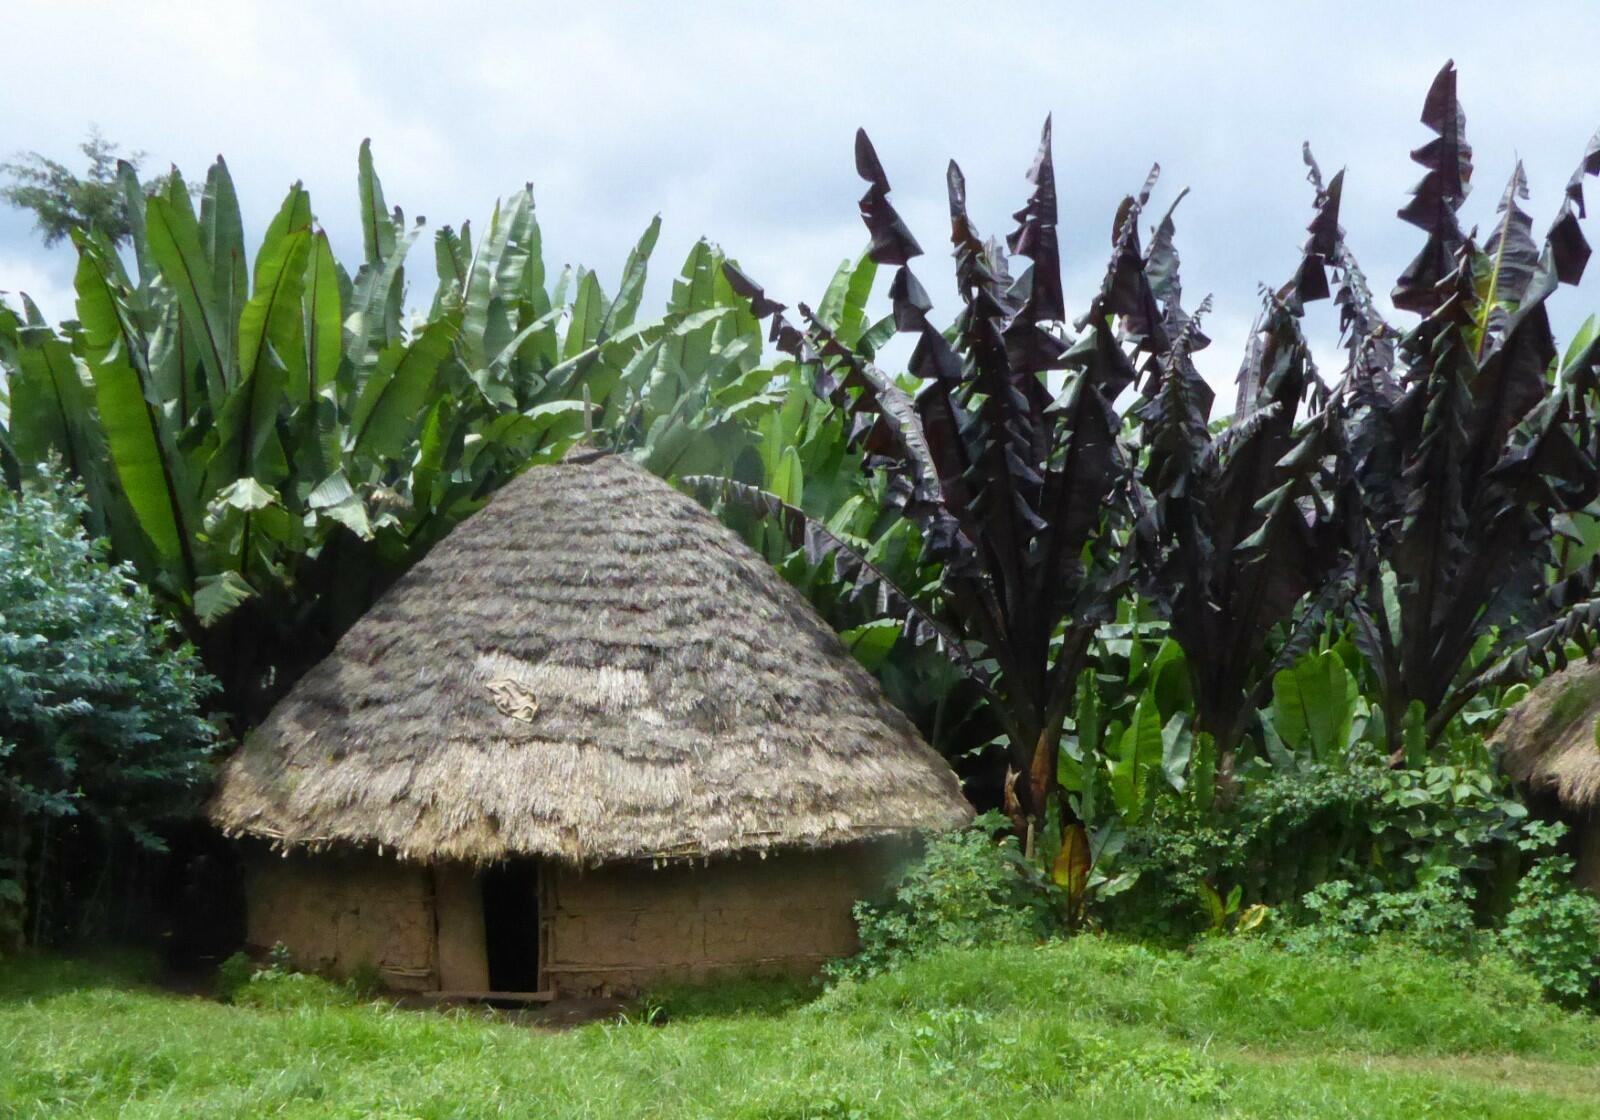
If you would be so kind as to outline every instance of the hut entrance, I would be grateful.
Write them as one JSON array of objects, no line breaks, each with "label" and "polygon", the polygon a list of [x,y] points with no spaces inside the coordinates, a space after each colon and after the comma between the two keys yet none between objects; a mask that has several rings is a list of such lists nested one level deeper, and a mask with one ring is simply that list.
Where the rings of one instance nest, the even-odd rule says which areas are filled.
[{"label": "hut entrance", "polygon": [[492,865],[481,874],[481,886],[489,989],[496,992],[532,993],[539,990],[539,921],[538,862],[532,859],[510,859]]}]

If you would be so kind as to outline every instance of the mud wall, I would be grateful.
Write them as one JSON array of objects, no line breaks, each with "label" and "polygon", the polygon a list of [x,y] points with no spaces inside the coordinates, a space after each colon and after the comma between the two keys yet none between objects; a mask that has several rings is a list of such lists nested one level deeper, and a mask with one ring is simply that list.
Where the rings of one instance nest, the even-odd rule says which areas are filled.
[{"label": "mud wall", "polygon": [[400,990],[438,988],[433,884],[429,868],[367,853],[350,853],[282,856],[260,852],[247,861],[247,945],[263,951],[280,942],[289,948],[298,967],[343,976],[366,964],[376,965],[385,983]]},{"label": "mud wall", "polygon": [[566,995],[626,994],[660,982],[698,982],[725,975],[771,972],[812,973],[826,960],[853,952],[857,944],[851,909],[857,899],[880,895],[891,869],[908,854],[905,843],[878,841],[811,852],[716,860],[706,864],[654,866],[627,864],[580,872],[562,868],[548,868],[544,878],[542,912],[545,984]]}]

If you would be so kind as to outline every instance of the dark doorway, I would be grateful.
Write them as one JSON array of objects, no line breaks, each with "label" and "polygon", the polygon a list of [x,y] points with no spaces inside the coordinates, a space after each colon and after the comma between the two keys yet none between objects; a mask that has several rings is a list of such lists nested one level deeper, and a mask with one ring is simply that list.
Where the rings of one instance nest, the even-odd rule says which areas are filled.
[{"label": "dark doorway", "polygon": [[498,992],[533,992],[539,990],[539,932],[538,863],[532,859],[513,859],[492,865],[483,872],[481,881],[488,971],[491,990]]}]

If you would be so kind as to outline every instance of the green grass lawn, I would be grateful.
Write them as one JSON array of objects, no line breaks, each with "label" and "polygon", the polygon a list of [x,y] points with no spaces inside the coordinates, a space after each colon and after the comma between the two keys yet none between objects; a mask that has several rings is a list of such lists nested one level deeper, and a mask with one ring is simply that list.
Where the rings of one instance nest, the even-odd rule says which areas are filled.
[{"label": "green grass lawn", "polygon": [[347,998],[319,982],[282,980],[247,990],[256,1006],[232,1006],[146,987],[128,967],[55,960],[0,961],[0,1116],[243,1117],[1063,1117],[1600,1117],[1600,1020],[1543,1004],[1529,983],[1498,965],[1468,966],[1394,950],[1356,961],[1291,956],[1250,943],[1217,944],[1188,955],[1086,937],[1033,950],[954,953],[825,993],[756,985],[658,996],[665,1023],[607,1022],[562,1032],[537,1031],[472,1015],[406,1011]]}]

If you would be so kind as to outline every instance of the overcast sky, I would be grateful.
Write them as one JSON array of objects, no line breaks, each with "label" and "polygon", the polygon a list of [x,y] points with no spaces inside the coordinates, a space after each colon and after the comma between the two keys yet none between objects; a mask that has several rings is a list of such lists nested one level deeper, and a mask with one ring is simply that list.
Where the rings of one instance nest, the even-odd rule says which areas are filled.
[{"label": "overcast sky", "polygon": [[[293,180],[303,180],[342,260],[360,258],[355,166],[360,139],[371,137],[388,201],[438,224],[485,220],[495,198],[532,180],[550,264],[584,262],[611,288],[628,248],[655,212],[665,221],[647,296],[657,305],[695,237],[711,236],[784,301],[816,300],[836,264],[863,246],[850,144],[857,125],[872,134],[902,212],[928,252],[916,269],[944,313],[953,313],[943,167],[954,157],[967,174],[974,216],[984,233],[1007,232],[1045,114],[1053,111],[1070,315],[1080,314],[1102,271],[1115,205],[1158,160],[1164,172],[1154,207],[1192,187],[1176,218],[1189,302],[1215,294],[1207,377],[1231,380],[1262,284],[1288,278],[1311,210],[1299,145],[1309,139],[1326,172],[1348,166],[1342,223],[1376,290],[1387,291],[1423,236],[1393,217],[1420,173],[1407,154],[1430,136],[1417,120],[1428,82],[1447,57],[1456,59],[1477,169],[1465,220],[1487,226],[1517,156],[1527,165],[1536,233],[1547,227],[1562,186],[1600,120],[1600,71],[1588,54],[1600,37],[1600,2],[1401,2],[1165,4],[776,2],[437,4],[332,2],[88,3],[6,0],[3,18],[12,47],[0,72],[0,151],[34,150],[65,159],[92,122],[124,146],[148,151],[147,172],[174,163],[196,180],[220,151],[233,171],[253,244]],[[70,314],[71,247],[42,248],[25,215],[0,211],[0,290],[28,290],[52,316]],[[1600,261],[1577,292],[1565,288],[1554,303],[1558,330],[1567,334],[1600,299]],[[1328,303],[1310,324],[1325,371],[1338,369]],[[414,251],[413,303],[431,286],[432,249],[424,239]]]}]

